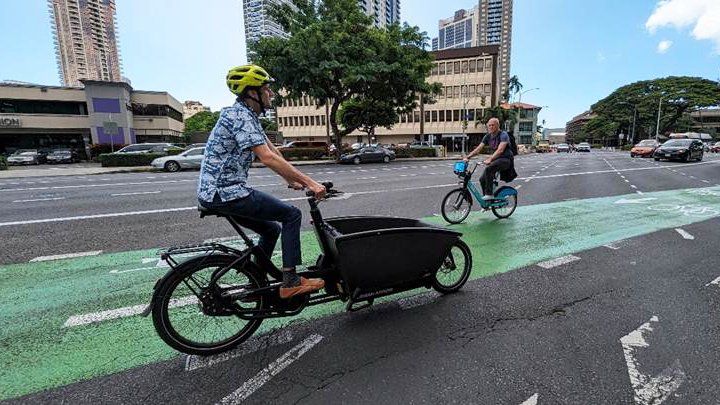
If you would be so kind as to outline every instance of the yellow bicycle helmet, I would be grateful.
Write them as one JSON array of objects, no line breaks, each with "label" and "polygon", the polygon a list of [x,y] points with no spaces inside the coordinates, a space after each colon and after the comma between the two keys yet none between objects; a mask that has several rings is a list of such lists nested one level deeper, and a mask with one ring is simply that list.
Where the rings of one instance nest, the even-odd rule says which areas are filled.
[{"label": "yellow bicycle helmet", "polygon": [[226,77],[226,83],[231,92],[240,96],[247,87],[260,87],[268,83],[275,82],[273,80],[265,69],[257,65],[250,64],[248,65],[238,66],[230,69]]}]

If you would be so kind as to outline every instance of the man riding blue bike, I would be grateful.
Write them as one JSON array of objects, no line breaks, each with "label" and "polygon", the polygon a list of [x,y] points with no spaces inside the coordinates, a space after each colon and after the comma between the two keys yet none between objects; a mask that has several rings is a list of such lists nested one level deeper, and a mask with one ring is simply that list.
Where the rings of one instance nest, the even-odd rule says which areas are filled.
[{"label": "man riding blue bike", "polygon": [[518,176],[514,169],[514,154],[510,147],[511,139],[508,133],[499,129],[500,125],[498,118],[490,118],[486,124],[488,132],[483,138],[480,144],[463,158],[463,161],[468,162],[474,156],[480,153],[480,152],[486,144],[493,151],[492,155],[483,161],[486,166],[480,179],[480,183],[483,191],[483,200],[488,201],[494,199],[493,192],[493,184],[495,175],[499,172],[503,181],[509,182]]},{"label": "man riding blue bike", "polygon": [[300,240],[301,213],[299,209],[263,192],[253,189],[247,185],[248,171],[256,155],[263,164],[286,180],[289,186],[297,190],[308,188],[320,200],[326,193],[325,187],[288,163],[266,136],[258,118],[271,104],[274,95],[269,85],[273,80],[264,68],[252,64],[231,68],[226,77],[226,83],[230,91],[237,96],[236,101],[231,107],[223,108],[219,118],[208,139],[201,168],[197,194],[199,203],[206,208],[233,216],[240,225],[248,228],[261,235],[258,244],[269,257],[273,252],[278,238],[282,233],[283,282],[279,292],[281,298],[288,299],[294,296],[316,291],[324,287],[323,279],[306,279],[298,276],[295,269],[302,262]]}]

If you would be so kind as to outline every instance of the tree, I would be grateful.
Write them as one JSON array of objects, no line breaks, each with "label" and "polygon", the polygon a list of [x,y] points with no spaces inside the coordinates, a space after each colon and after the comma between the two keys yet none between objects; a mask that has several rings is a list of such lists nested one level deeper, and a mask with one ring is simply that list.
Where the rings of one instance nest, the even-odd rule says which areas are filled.
[{"label": "tree", "polygon": [[504,100],[509,101],[511,96],[518,93],[523,87],[523,86],[516,75],[514,75],[507,81],[507,88],[503,96]]},{"label": "tree", "polygon": [[362,132],[366,133],[368,137],[368,144],[372,144],[372,139],[376,127],[380,126],[391,128],[398,120],[398,114],[393,106],[387,102],[377,101],[365,99],[359,97],[350,100],[341,105],[338,115],[338,119],[344,128],[356,128]]},{"label": "tree", "polygon": [[[393,124],[384,119],[392,115],[386,109],[382,109],[383,119],[373,118],[369,111],[379,112],[381,106],[392,109],[398,114],[411,112],[416,107],[420,94],[431,95],[439,92],[439,85],[431,85],[425,81],[432,67],[432,56],[424,49],[429,38],[416,27],[393,25],[386,28],[372,27],[372,19],[359,10],[356,0],[292,0],[292,4],[277,5],[270,9],[270,16],[291,34],[289,38],[268,37],[250,45],[256,62],[268,69],[277,80],[278,94],[277,103],[281,103],[283,98],[298,98],[306,95],[318,100],[321,106],[329,104],[329,123],[337,144],[341,145],[342,137],[360,128],[373,128],[378,125]],[[338,119],[342,106],[350,115],[344,114],[345,120]]]},{"label": "tree", "polygon": [[264,131],[276,131],[278,130],[278,126],[276,122],[272,119],[263,117],[264,118],[260,118],[261,125]]},{"label": "tree", "polygon": [[184,132],[185,134],[200,133],[208,133],[212,130],[219,118],[220,112],[201,111],[188,118],[184,121],[185,127]]},{"label": "tree", "polygon": [[653,137],[655,135],[658,109],[659,103],[661,108],[660,124],[657,133],[662,134],[673,131],[687,131],[692,124],[687,114],[697,109],[720,104],[720,88],[717,82],[697,77],[673,76],[664,78],[636,82],[619,88],[605,98],[592,105],[591,109],[597,116],[588,122],[584,128],[586,135],[607,140],[611,138],[616,139],[620,130],[627,134],[632,132],[633,114],[635,111],[635,140]]},{"label": "tree", "polygon": [[475,124],[476,128],[480,124],[485,124],[491,118],[497,118],[500,122],[500,129],[509,128],[513,129],[518,120],[518,111],[513,108],[504,108],[500,105],[497,106],[485,109],[483,116],[479,117]]}]

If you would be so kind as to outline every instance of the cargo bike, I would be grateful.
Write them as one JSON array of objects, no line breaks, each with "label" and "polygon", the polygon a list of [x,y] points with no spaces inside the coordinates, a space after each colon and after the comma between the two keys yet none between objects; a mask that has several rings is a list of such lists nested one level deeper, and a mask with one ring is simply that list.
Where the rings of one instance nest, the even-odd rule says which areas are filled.
[{"label": "cargo bike", "polygon": [[[323,218],[319,208],[320,201],[308,191],[307,196],[313,226],[321,251],[315,263],[297,274],[307,278],[323,278],[326,288],[315,293],[284,299],[279,298],[282,274],[265,252],[250,239],[234,218],[199,206],[201,217],[213,215],[227,219],[243,240],[245,247],[241,249],[218,243],[209,243],[196,246],[173,248],[161,252],[161,258],[171,266],[165,276],[156,282],[151,302],[143,314],[151,314],[155,329],[163,341],[176,350],[189,354],[210,355],[233,349],[251,336],[265,319],[295,316],[311,306],[339,300],[345,302],[346,311],[356,311],[369,306],[378,298],[418,288],[432,288],[444,294],[458,291],[468,280],[472,267],[471,249],[460,239],[461,233],[408,218],[373,216],[355,216]],[[342,195],[328,182],[326,200]]]}]

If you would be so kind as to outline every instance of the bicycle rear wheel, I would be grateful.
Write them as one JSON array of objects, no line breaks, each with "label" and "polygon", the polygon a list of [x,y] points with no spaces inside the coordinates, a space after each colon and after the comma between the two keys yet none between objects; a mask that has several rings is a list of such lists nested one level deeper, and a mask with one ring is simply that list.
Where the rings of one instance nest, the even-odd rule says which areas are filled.
[{"label": "bicycle rear wheel", "polygon": [[[232,349],[250,337],[261,324],[262,319],[242,319],[237,314],[237,310],[262,310],[267,305],[262,294],[250,300],[236,301],[224,300],[220,298],[221,294],[231,292],[235,293],[255,289],[267,285],[267,281],[249,260],[233,264],[237,257],[223,254],[195,258],[181,264],[165,282],[158,287],[153,297],[153,306],[152,315],[155,328],[161,339],[171,347],[183,353],[199,355],[211,355]],[[213,275],[218,271],[231,265],[233,267],[215,283],[210,282]]]},{"label": "bicycle rear wheel", "polygon": [[467,281],[471,273],[472,267],[472,257],[470,249],[462,240],[457,239],[450,247],[442,264],[435,274],[432,281],[432,287],[437,291],[444,294],[452,293],[458,291]]},{"label": "bicycle rear wheel", "polygon": [[472,199],[468,191],[462,187],[451,191],[444,197],[441,207],[441,214],[446,221],[451,224],[456,224],[460,223],[467,218],[471,210],[472,204]]}]

